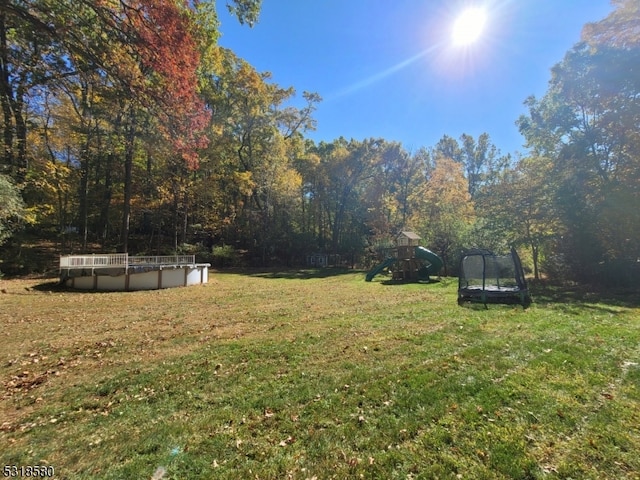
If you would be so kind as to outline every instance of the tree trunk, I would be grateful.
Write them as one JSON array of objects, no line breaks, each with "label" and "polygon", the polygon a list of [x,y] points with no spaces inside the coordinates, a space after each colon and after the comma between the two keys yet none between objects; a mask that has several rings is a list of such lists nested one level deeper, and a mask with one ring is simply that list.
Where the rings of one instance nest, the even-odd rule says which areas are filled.
[{"label": "tree trunk", "polygon": [[188,206],[188,192],[186,186],[185,186],[183,194],[182,207],[182,214],[181,243],[183,244],[187,242],[188,218],[189,211]]},{"label": "tree trunk", "polygon": [[121,253],[128,253],[128,243],[130,231],[130,217],[132,193],[132,175],[135,137],[136,133],[135,113],[131,112],[130,114],[126,144],[124,164],[125,169],[124,174],[124,187],[123,210],[122,224],[120,237]]},{"label": "tree trunk", "polygon": [[87,247],[88,237],[88,193],[89,171],[89,161],[87,157],[88,153],[86,151],[82,156],[80,164],[80,177],[79,200],[79,218],[80,232],[82,239],[82,251],[85,252]]},{"label": "tree trunk", "polygon": [[105,167],[104,190],[103,189],[102,202],[100,212],[100,222],[102,247],[105,248],[107,241],[109,230],[109,218],[110,204],[112,196],[112,177],[111,173],[113,162],[113,153],[109,152],[107,155],[107,159]]},{"label": "tree trunk", "polygon": [[24,184],[27,175],[28,163],[26,152],[27,140],[27,128],[26,121],[23,114],[24,108],[25,87],[22,83],[17,90],[13,108],[14,112],[16,136],[17,148],[17,154],[14,158],[14,178],[19,185]]},{"label": "tree trunk", "polygon": [[535,280],[539,280],[539,248],[536,244],[532,242],[531,246],[532,250],[532,254],[534,271],[534,276]]},{"label": "tree trunk", "polygon": [[4,124],[3,137],[3,163],[7,171],[13,163],[13,136],[14,132],[12,111],[10,102],[13,97],[13,93],[9,79],[9,63],[8,48],[6,30],[6,15],[0,12],[0,99],[2,106]]},{"label": "tree trunk", "polygon": [[173,193],[173,252],[177,253],[179,242],[178,236],[179,226],[178,228],[179,220],[179,215],[178,211],[179,207],[179,188],[176,180],[174,178]]}]

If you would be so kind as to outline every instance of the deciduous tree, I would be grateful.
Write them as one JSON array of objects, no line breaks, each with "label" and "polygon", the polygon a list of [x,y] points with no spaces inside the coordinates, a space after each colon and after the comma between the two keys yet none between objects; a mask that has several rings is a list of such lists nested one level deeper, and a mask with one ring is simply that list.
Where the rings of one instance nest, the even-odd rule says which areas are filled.
[{"label": "deciduous tree", "polygon": [[19,190],[7,176],[0,174],[0,245],[5,242],[18,227],[21,219],[24,215],[24,205]]},{"label": "deciduous tree", "polygon": [[637,2],[615,2],[617,9],[606,19],[585,29],[583,42],[572,48],[561,62],[553,68],[548,91],[542,99],[528,98],[529,115],[519,119],[520,129],[535,154],[552,159],[554,165],[550,180],[557,182],[556,203],[567,231],[563,238],[565,256],[572,264],[572,271],[583,279],[592,280],[598,278],[599,265],[632,265],[640,252],[640,218],[635,210],[630,210],[627,205],[640,203],[640,135],[637,127],[640,123],[640,48],[635,40],[638,27]]},{"label": "deciduous tree", "polygon": [[422,192],[418,193],[413,200],[419,205],[411,224],[415,225],[426,243],[442,258],[444,265],[444,275],[448,273],[456,252],[462,248],[475,218],[474,204],[468,191],[468,185],[463,173],[463,165],[447,157],[437,157],[435,163],[434,168]]},{"label": "deciduous tree", "polygon": [[540,262],[541,250],[546,246],[548,255],[554,245],[553,241],[560,237],[563,232],[555,202],[556,187],[553,181],[553,163],[546,157],[527,157],[520,160],[516,165],[505,170],[492,185],[484,188],[477,201],[478,208],[485,220],[481,225],[497,238],[494,243],[506,251],[506,247],[523,245],[530,249],[535,279],[540,279]]}]

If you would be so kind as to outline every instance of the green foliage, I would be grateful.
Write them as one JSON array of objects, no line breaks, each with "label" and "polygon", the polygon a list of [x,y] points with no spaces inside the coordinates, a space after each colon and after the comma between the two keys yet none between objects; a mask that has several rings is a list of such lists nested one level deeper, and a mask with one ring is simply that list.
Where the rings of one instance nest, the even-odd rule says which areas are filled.
[{"label": "green foliage", "polygon": [[463,173],[463,166],[453,160],[446,157],[438,157],[435,161],[429,180],[421,190],[416,191],[413,200],[418,206],[411,221],[416,227],[426,245],[433,249],[442,259],[444,263],[444,274],[449,275],[452,270],[456,268],[459,259],[458,254],[469,240],[468,236],[475,219],[474,204],[467,189],[468,185]]},{"label": "green foliage", "polygon": [[26,213],[20,191],[5,175],[0,174],[0,245],[6,241],[21,225],[21,221]]},{"label": "green foliage", "polygon": [[445,134],[435,146],[430,153],[433,162],[440,157],[450,159],[462,165],[468,185],[469,193],[474,200],[481,188],[494,182],[499,174],[511,163],[510,155],[502,156],[497,147],[491,143],[488,133],[482,133],[476,141],[471,135],[462,134],[459,141]]},{"label": "green foliage", "polygon": [[247,24],[251,26],[258,22],[258,19],[261,8],[262,0],[233,0],[232,3],[227,2],[227,7],[230,13],[236,16],[241,24]]},{"label": "green foliage", "polygon": [[224,267],[230,267],[239,266],[241,263],[241,258],[240,254],[236,249],[229,245],[224,245],[220,246],[214,246],[212,250],[212,255],[213,261],[215,266]]},{"label": "green foliage", "polygon": [[537,158],[521,158],[515,166],[504,170],[492,184],[483,188],[478,196],[478,209],[486,220],[478,227],[494,234],[501,239],[502,243],[490,247],[502,251],[511,245],[524,246],[530,250],[535,279],[540,278],[540,258],[552,251],[555,246],[554,240],[564,232],[559,217],[558,207],[555,203],[556,193],[552,179],[553,163],[547,158],[539,157]]},{"label": "green foliage", "polygon": [[[177,251],[181,245],[230,244],[239,250],[197,248],[197,255],[217,265],[238,264],[238,254],[260,265],[302,263],[309,253],[322,252],[352,263],[367,263],[404,228],[413,228],[444,259],[448,271],[454,271],[461,248],[475,246],[503,250],[512,243],[527,249],[534,276],[577,281],[630,282],[637,274],[640,239],[639,191],[640,167],[639,49],[636,1],[618,0],[610,16],[584,28],[583,38],[552,71],[547,94],[525,100],[530,113],[517,122],[531,152],[516,161],[493,145],[488,135],[443,136],[436,145],[410,153],[399,143],[383,139],[337,139],[316,144],[304,136],[315,127],[314,113],[321,96],[274,83],[269,72],[260,72],[218,43],[220,23],[214,2],[136,0],[127,3],[72,1],[63,2],[10,0],[2,11],[1,77],[9,80],[2,92],[2,168],[21,189],[27,219],[37,232],[57,239],[61,251],[95,248],[152,252]],[[254,25],[258,20],[262,0],[228,0],[225,5],[241,24]],[[0,219],[0,242],[6,237],[20,215],[10,214],[7,202]],[[77,232],[77,245],[71,245],[69,231]]]},{"label": "green foliage", "polygon": [[636,74],[640,58],[640,45],[634,35],[635,29],[625,31],[624,25],[637,24],[637,18],[631,13],[638,8],[634,2],[619,2],[618,8],[606,19],[585,29],[582,43],[575,46],[553,70],[548,92],[541,100],[528,99],[530,114],[520,119],[520,129],[534,152],[549,159],[553,164],[544,180],[553,198],[552,210],[562,225],[554,246],[567,264],[565,269],[574,280],[608,283],[632,276],[640,247],[640,218],[631,206],[640,202],[637,186],[640,181],[640,137],[637,130],[640,114],[637,102],[632,101],[640,92],[640,76]]}]

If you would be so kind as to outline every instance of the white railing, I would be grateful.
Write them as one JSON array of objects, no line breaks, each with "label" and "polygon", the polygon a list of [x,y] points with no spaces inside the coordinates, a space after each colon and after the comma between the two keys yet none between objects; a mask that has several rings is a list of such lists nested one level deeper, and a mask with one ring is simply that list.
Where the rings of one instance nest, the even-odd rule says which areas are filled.
[{"label": "white railing", "polygon": [[106,268],[127,268],[131,266],[150,266],[173,265],[191,265],[195,264],[195,255],[154,256],[130,256],[125,253],[119,253],[117,254],[68,255],[60,257],[60,270],[65,269],[83,269]]},{"label": "white railing", "polygon": [[104,255],[76,255],[60,256],[60,268],[92,268],[115,267],[126,267],[128,255],[126,254],[108,254]]},{"label": "white railing", "polygon": [[175,255],[173,256],[132,256],[128,258],[129,265],[165,265],[169,264],[174,265],[195,264],[195,255]]}]

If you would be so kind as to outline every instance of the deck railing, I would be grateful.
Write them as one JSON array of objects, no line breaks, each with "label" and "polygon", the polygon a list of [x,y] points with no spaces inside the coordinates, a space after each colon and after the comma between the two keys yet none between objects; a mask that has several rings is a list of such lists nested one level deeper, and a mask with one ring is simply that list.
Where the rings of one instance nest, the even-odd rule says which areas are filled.
[{"label": "deck railing", "polygon": [[134,256],[128,257],[128,265],[166,265],[168,264],[175,265],[195,264],[195,255],[175,255],[173,256]]},{"label": "deck railing", "polygon": [[195,264],[195,255],[152,256],[130,256],[126,253],[120,253],[116,254],[69,255],[60,257],[60,270],[77,269],[114,268],[127,268],[131,266],[150,266],[173,265],[191,265]]}]

